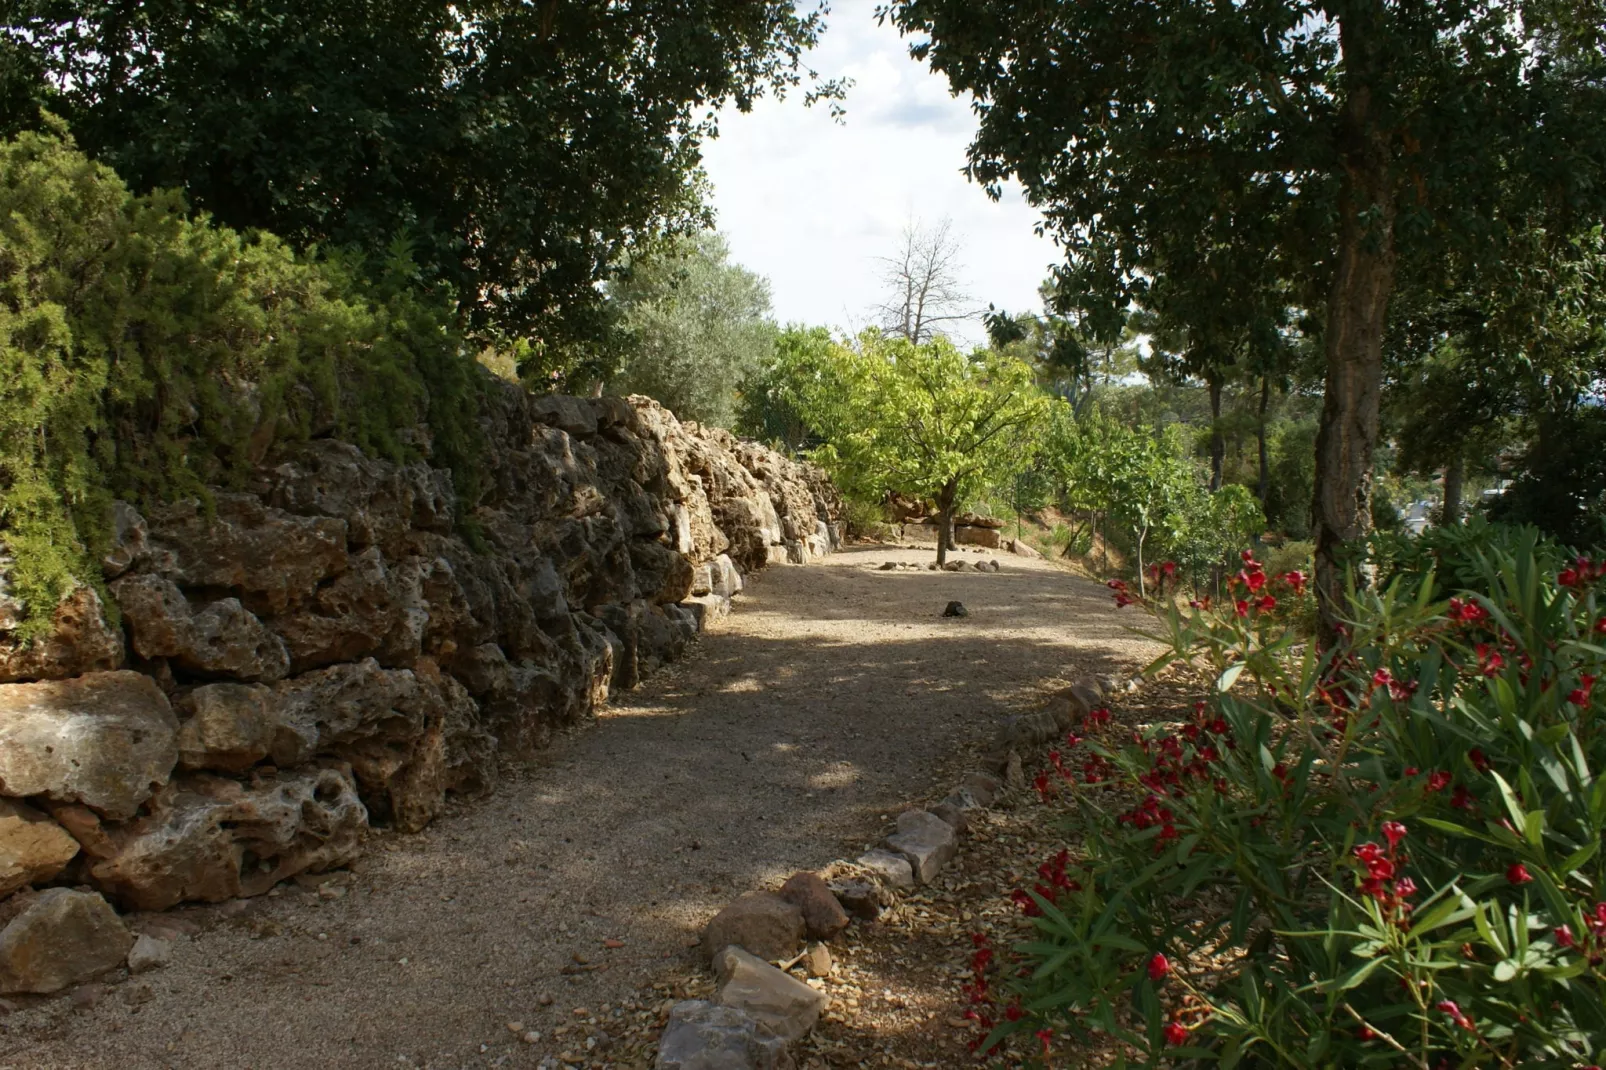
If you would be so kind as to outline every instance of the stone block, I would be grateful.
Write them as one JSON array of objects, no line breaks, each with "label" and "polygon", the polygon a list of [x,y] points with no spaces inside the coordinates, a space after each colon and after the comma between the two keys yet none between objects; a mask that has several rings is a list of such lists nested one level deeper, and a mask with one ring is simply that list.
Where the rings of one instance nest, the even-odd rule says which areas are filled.
[{"label": "stone block", "polygon": [[0,994],[24,993],[49,994],[121,965],[135,940],[110,905],[99,894],[54,887],[34,896],[0,933]]},{"label": "stone block", "polygon": [[859,857],[856,862],[884,885],[894,888],[906,888],[913,887],[915,883],[913,868],[908,858],[900,854],[882,849],[876,848]]},{"label": "stone block", "polygon": [[898,817],[898,832],[888,838],[887,843],[890,849],[908,858],[916,879],[923,884],[933,880],[942,867],[957,854],[957,836],[955,830],[940,818],[926,811],[906,811]]},{"label": "stone block", "polygon": [[795,1064],[785,1050],[786,1041],[759,1024],[754,1018],[737,1008],[721,1006],[705,1001],[684,1001],[673,1005],[667,1026],[660,1038],[655,1070],[793,1070]]},{"label": "stone block", "polygon": [[799,1039],[811,1029],[828,1002],[826,995],[740,948],[728,947],[716,957],[714,964],[717,978],[716,1000],[720,1005],[739,1008],[777,1035],[789,1042]]}]

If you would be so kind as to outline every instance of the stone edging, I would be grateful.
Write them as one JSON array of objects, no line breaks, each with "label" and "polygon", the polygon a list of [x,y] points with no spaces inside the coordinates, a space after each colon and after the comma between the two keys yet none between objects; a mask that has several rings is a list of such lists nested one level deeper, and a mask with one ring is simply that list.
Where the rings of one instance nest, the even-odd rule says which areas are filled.
[{"label": "stone edging", "polygon": [[1085,678],[1055,694],[1036,712],[1011,716],[1003,722],[981,764],[929,810],[906,809],[881,844],[851,862],[838,859],[816,872],[802,871],[789,878],[777,892],[754,891],[743,894],[718,913],[704,929],[703,944],[718,982],[713,999],[676,1002],[660,1038],[655,1070],[790,1070],[794,1065],[787,1047],[810,1031],[830,1001],[825,993],[787,972],[802,963],[812,979],[830,974],[832,964],[825,943],[846,929],[852,920],[873,921],[904,890],[930,884],[957,855],[969,812],[989,808],[1003,792],[1026,786],[1022,754],[1055,741],[1082,717],[1119,695],[1136,691],[1137,678],[1111,675]]}]

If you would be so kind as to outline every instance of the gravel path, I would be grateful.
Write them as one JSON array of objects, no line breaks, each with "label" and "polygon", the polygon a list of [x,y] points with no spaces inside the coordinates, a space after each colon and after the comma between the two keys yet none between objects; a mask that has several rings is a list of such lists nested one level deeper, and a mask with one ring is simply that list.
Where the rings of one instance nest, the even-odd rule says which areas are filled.
[{"label": "gravel path", "polygon": [[[582,1006],[617,1037],[647,1030],[653,981],[686,968],[702,923],[734,895],[864,848],[903,804],[947,786],[935,780],[947,755],[990,732],[998,718],[1085,673],[1132,669],[1145,653],[1098,585],[1044,564],[1005,556],[1001,573],[874,572],[880,561],[928,561],[932,552],[875,547],[841,552],[819,566],[773,568],[751,581],[734,614],[712,627],[693,655],[625,697],[484,800],[453,809],[419,836],[381,835],[355,869],[318,886],[287,885],[262,898],[135,919],[138,924],[182,933],[166,968],[0,1014],[0,1070],[140,1070],[144,1068],[533,1067],[581,1038],[551,1032]],[[938,615],[949,599],[963,600],[971,615],[949,620]],[[511,1022],[542,1038],[525,1044],[508,1030]],[[585,1063],[604,1065],[606,1047]]]}]

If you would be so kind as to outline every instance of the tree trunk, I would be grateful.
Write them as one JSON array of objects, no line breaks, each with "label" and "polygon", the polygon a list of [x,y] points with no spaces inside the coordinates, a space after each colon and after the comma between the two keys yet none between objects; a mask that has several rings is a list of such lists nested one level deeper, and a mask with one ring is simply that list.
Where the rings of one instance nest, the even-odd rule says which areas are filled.
[{"label": "tree trunk", "polygon": [[1460,524],[1462,515],[1462,500],[1465,468],[1464,457],[1456,456],[1444,471],[1443,500],[1440,523],[1447,526]]},{"label": "tree trunk", "polygon": [[1225,447],[1225,439],[1220,425],[1222,393],[1223,386],[1220,375],[1216,373],[1207,378],[1211,413],[1210,459],[1211,471],[1209,486],[1210,491],[1214,492],[1220,489],[1222,484]]},{"label": "tree trunk", "polygon": [[1267,439],[1267,413],[1269,404],[1270,390],[1269,376],[1263,374],[1262,379],[1258,414],[1257,433],[1258,457],[1258,478],[1257,495],[1264,511],[1269,497],[1269,457]]},{"label": "tree trunk", "polygon": [[[1371,85],[1379,77],[1375,22],[1383,18],[1381,0],[1372,0],[1340,23],[1340,41],[1348,73],[1345,102],[1340,115],[1339,147],[1344,168],[1340,189],[1338,250],[1328,303],[1324,345],[1327,366],[1325,395],[1317,439],[1313,523],[1316,544],[1314,585],[1319,604],[1318,641],[1323,648],[1333,645],[1344,608],[1345,578],[1340,559],[1343,546],[1369,532],[1374,448],[1378,437],[1383,338],[1387,305],[1394,283],[1395,257],[1393,235],[1395,208],[1388,138],[1374,112]],[[1357,585],[1369,583],[1369,571],[1363,568]]]},{"label": "tree trunk", "polygon": [[952,536],[952,525],[955,493],[957,488],[955,483],[950,481],[941,491],[937,499],[939,514],[937,560],[939,570],[946,562],[946,557]]},{"label": "tree trunk", "polygon": [[1144,557],[1143,553],[1148,527],[1146,523],[1140,529],[1136,545],[1137,572],[1140,589],[1140,596],[1147,597]]}]

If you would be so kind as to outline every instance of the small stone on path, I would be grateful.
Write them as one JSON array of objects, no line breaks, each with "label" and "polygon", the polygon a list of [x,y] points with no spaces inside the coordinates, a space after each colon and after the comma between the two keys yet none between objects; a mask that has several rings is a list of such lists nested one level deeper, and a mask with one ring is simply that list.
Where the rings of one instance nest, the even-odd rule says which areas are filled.
[{"label": "small stone on path", "polygon": [[965,617],[969,615],[968,610],[961,601],[950,601],[946,606],[942,614],[943,617]]}]

